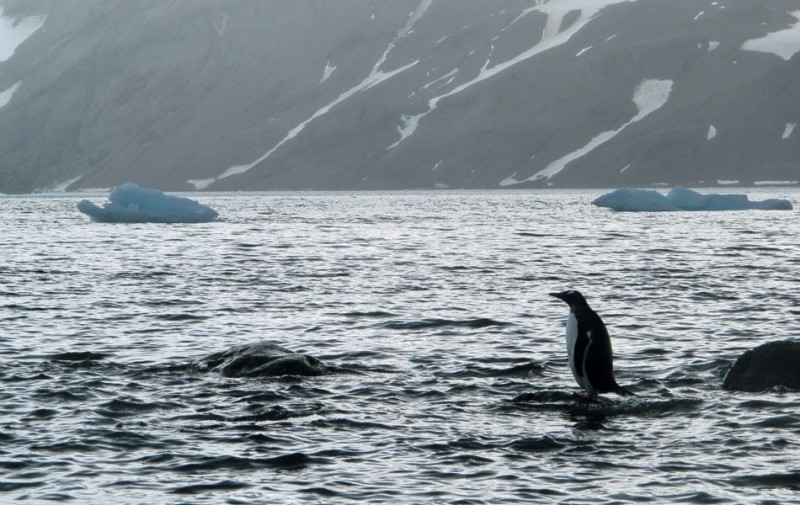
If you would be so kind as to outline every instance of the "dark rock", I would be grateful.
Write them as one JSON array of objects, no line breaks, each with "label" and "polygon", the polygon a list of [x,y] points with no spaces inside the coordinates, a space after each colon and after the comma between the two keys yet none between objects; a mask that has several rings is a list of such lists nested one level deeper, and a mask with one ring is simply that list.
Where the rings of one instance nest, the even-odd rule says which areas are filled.
[{"label": "dark rock", "polygon": [[195,369],[203,372],[214,371],[226,377],[255,377],[293,375],[308,376],[317,376],[325,373],[325,368],[319,360],[313,356],[301,355],[276,345],[264,342],[234,347],[228,350],[212,354],[192,364]]},{"label": "dark rock", "polygon": [[775,387],[783,387],[800,392],[800,341],[778,341],[764,344],[746,352],[739,357],[727,374],[723,382],[723,388],[732,391],[756,392]]}]

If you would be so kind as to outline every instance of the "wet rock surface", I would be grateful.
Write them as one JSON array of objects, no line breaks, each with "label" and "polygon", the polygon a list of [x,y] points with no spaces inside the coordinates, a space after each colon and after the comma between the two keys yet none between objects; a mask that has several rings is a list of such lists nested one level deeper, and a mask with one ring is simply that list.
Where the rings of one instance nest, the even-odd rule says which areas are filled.
[{"label": "wet rock surface", "polygon": [[324,375],[325,369],[320,360],[312,356],[298,354],[277,345],[266,342],[236,346],[228,350],[212,354],[192,364],[195,369],[206,372],[217,372],[226,377],[256,377],[289,375],[310,376]]},{"label": "wet rock surface", "polygon": [[735,391],[757,392],[776,387],[781,387],[800,392],[800,341],[778,341],[764,344],[746,352],[738,358],[724,379],[723,388],[728,390]]}]

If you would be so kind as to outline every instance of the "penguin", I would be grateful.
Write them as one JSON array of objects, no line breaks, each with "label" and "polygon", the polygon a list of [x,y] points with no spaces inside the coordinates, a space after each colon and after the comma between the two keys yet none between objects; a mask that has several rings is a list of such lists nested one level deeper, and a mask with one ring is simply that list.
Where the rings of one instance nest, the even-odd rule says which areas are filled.
[{"label": "penguin", "polygon": [[613,374],[613,362],[611,341],[605,325],[599,315],[590,307],[582,294],[574,289],[557,293],[548,294],[563,301],[569,305],[570,311],[566,326],[566,341],[570,368],[578,385],[585,389],[586,393],[578,396],[588,402],[595,402],[599,393],[615,393],[622,396],[634,395],[633,393],[618,385]]}]

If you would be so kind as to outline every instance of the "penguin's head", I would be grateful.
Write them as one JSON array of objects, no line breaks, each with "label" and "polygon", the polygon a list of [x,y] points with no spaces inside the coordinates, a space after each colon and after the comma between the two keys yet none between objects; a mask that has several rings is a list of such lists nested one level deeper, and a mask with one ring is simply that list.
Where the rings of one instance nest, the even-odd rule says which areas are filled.
[{"label": "penguin's head", "polygon": [[583,305],[587,304],[586,300],[580,292],[576,290],[568,290],[563,292],[553,293],[548,294],[563,301],[572,307],[574,306]]}]

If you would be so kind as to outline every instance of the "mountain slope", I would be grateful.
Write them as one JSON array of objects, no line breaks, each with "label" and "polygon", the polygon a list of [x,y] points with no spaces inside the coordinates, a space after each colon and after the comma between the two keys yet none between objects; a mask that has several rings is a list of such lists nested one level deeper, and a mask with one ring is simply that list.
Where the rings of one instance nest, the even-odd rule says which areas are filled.
[{"label": "mountain slope", "polygon": [[800,180],[800,132],[794,128],[800,117],[800,11],[795,0],[748,1],[644,0],[501,0],[466,2],[455,0],[276,0],[255,2],[244,0],[80,0],[0,0],[0,140],[0,192],[107,187],[127,181],[167,190],[350,189],[646,186],[659,183],[686,185]]}]

